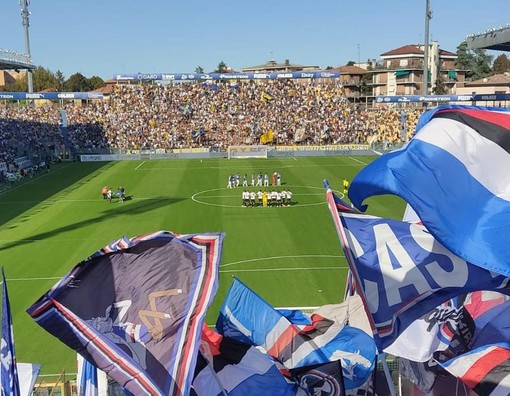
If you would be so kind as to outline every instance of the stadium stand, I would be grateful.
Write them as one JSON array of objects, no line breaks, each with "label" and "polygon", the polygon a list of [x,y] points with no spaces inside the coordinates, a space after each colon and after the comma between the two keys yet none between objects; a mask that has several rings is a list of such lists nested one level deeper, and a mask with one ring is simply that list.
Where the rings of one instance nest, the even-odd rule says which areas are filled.
[{"label": "stadium stand", "polygon": [[[124,149],[128,150],[212,147],[225,150],[230,146],[266,143],[272,145],[363,144],[368,143],[397,142],[401,140],[402,123],[401,116],[402,109],[386,105],[370,108],[346,102],[339,85],[288,80],[266,82],[260,85],[250,82],[207,84],[194,83],[165,86],[144,84],[116,86],[108,99],[91,101],[82,105],[67,103],[63,109],[50,105],[32,107],[9,104],[0,108],[0,133],[30,146],[39,144],[57,146],[64,143],[59,128],[62,110],[66,112],[70,140],[75,147],[83,149]],[[405,130],[411,134],[422,109],[409,107],[405,111]],[[13,129],[23,123],[22,130]]]}]

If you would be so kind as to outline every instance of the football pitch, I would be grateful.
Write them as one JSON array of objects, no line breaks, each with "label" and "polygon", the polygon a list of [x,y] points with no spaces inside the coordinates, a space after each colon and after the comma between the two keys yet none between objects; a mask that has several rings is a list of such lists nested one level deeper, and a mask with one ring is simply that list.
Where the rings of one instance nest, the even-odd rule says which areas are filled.
[{"label": "football pitch", "polygon": [[[158,230],[166,230],[183,233],[225,232],[220,270],[219,289],[207,317],[207,324],[214,324],[221,304],[234,276],[240,279],[275,307],[312,307],[342,302],[347,266],[325,198],[323,179],[328,179],[332,188],[341,196],[343,178],[351,180],[357,172],[376,157],[368,156],[342,156],[227,160],[227,159],[69,163],[56,164],[49,173],[37,176],[0,193],[0,263],[5,269],[14,324],[14,336],[18,361],[42,364],[41,374],[70,373],[76,373],[76,353],[36,324],[24,311],[75,265],[112,241],[124,236],[131,237]],[[252,173],[271,174],[277,170],[281,175],[282,186],[274,190],[290,189],[293,194],[291,207],[241,207],[242,187],[227,189],[228,175],[235,173],[247,174],[250,183]],[[405,204],[396,197],[382,196],[368,199],[370,214],[401,219]],[[103,200],[100,191],[105,184],[114,191],[120,186],[125,187],[128,199],[123,202]],[[258,191],[258,187],[247,189]]]}]

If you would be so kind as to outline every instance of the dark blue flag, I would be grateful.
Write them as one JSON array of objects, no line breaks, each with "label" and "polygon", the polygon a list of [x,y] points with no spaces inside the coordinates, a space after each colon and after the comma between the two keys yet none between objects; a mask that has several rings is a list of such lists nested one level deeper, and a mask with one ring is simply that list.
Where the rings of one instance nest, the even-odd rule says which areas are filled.
[{"label": "dark blue flag", "polygon": [[381,350],[391,345],[400,334],[412,323],[444,302],[457,296],[476,290],[494,290],[510,295],[510,278],[476,266],[456,256],[437,241],[423,225],[359,214],[340,212],[333,192],[329,188],[327,198],[340,240],[357,285],[362,286],[358,289],[371,316],[375,340]]},{"label": "dark blue flag", "polygon": [[2,287],[2,327],[1,350],[1,396],[16,396],[20,395],[20,391],[16,361],[13,332],[12,319],[6,281],[3,266],[2,269],[2,278],[3,282]]},{"label": "dark blue flag", "polygon": [[187,395],[191,386],[205,314],[217,290],[218,272],[223,237],[221,233],[181,235],[165,231],[130,239],[124,238],[107,246],[79,264],[50,290],[27,310],[36,322],[107,374],[132,393],[138,395]]},{"label": "dark blue flag", "polygon": [[296,369],[290,371],[291,376],[298,384],[300,388],[305,390],[307,395],[336,396],[344,396],[346,393],[343,378],[341,360]]}]

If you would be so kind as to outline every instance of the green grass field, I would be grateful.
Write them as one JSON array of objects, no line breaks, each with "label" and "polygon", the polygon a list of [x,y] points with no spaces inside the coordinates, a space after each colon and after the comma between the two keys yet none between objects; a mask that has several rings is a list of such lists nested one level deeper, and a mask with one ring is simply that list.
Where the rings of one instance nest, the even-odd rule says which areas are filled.
[{"label": "green grass field", "polygon": [[[36,324],[24,310],[51,287],[76,264],[113,240],[163,229],[181,233],[226,232],[221,262],[219,289],[206,321],[213,325],[220,305],[233,277],[238,277],[275,307],[312,307],[342,301],[346,270],[346,264],[325,199],[323,179],[328,179],[334,190],[341,191],[341,179],[351,180],[358,171],[376,157],[308,157],[278,159],[138,161],[110,163],[64,163],[56,165],[50,173],[31,179],[0,194],[0,264],[5,267],[13,316],[17,358],[19,362],[41,363],[43,374],[76,371],[76,354]],[[226,189],[229,173],[272,173],[278,170],[282,176],[282,188],[292,189],[294,204],[290,207],[244,208],[240,205],[242,188]],[[369,199],[369,213],[386,217],[401,218],[405,204],[396,197],[383,196]],[[105,183],[115,190],[121,184],[132,198],[122,203],[104,201],[99,191]]]}]

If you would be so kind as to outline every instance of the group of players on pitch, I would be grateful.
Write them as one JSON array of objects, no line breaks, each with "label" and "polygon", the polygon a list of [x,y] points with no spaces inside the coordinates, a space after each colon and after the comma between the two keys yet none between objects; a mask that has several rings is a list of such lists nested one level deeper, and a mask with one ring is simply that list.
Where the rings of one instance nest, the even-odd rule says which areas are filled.
[{"label": "group of players on pitch", "polygon": [[[258,173],[256,176],[253,172],[251,176],[251,181],[252,182],[248,183],[248,175],[245,173],[242,178],[242,185],[241,182],[241,177],[239,173],[234,174],[230,174],[228,177],[227,188],[236,188],[241,186],[245,187],[249,186],[256,187],[269,187],[270,183],[270,178],[268,173]],[[281,186],[281,176],[279,172],[274,172],[271,177],[272,181],[272,186]]]},{"label": "group of players on pitch", "polygon": [[113,198],[118,198],[118,202],[123,202],[125,199],[125,189],[122,187],[118,187],[117,191],[113,192],[108,186],[104,186],[101,191],[104,200],[109,200],[107,201],[111,202]]},{"label": "group of players on pitch", "polygon": [[275,206],[273,207],[284,206],[292,206],[292,193],[290,190],[274,191],[276,190],[268,191],[264,191],[260,190],[256,192],[244,190],[242,194],[242,207],[268,207]]}]

